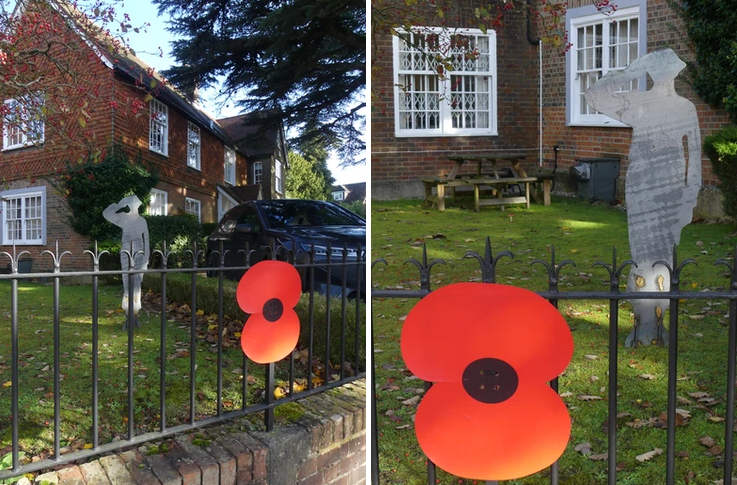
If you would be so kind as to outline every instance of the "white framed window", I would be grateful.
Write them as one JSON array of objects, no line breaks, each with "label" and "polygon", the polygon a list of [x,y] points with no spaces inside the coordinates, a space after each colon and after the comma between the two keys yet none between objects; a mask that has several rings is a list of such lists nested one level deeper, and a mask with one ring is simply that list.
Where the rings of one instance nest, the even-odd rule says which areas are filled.
[{"label": "white framed window", "polygon": [[279,160],[275,160],[275,189],[278,194],[283,194],[284,190],[283,184],[284,180],[283,173],[283,163]]},{"label": "white framed window", "polygon": [[[395,118],[395,136],[400,137],[435,136],[488,136],[497,134],[496,81],[496,38],[494,30],[485,34],[476,29],[445,29],[429,27],[419,27],[410,32],[399,30],[393,39]],[[446,62],[438,62],[438,57],[443,58]]]},{"label": "white framed window", "polygon": [[3,150],[8,150],[38,145],[44,142],[44,122],[42,112],[45,97],[40,93],[33,95],[26,96],[19,100],[13,99],[6,100],[4,104],[3,131]]},{"label": "white framed window", "polygon": [[252,184],[258,184],[262,183],[263,175],[263,165],[261,161],[252,163]]},{"label": "white framed window", "polygon": [[[592,5],[568,10],[566,22],[572,46],[566,54],[567,70],[566,74],[567,92],[567,125],[590,126],[606,126],[621,127],[626,125],[592,109],[584,100],[584,92],[607,72],[624,69],[632,60],[645,54],[647,47],[646,35],[647,27],[646,0],[622,0],[617,2],[617,10],[604,15]],[[631,82],[628,90],[646,90],[645,77]]]},{"label": "white framed window", "polygon": [[151,194],[148,211],[148,215],[161,215],[165,216],[168,215],[168,196],[167,192],[156,189],[152,189]]},{"label": "white framed window", "polygon": [[344,192],[342,191],[336,191],[332,192],[333,201],[340,201],[344,200]]},{"label": "white framed window", "polygon": [[191,122],[188,122],[188,134],[187,157],[187,165],[198,170],[201,170],[201,135],[200,128]]},{"label": "white framed window", "polygon": [[0,219],[2,223],[1,237],[3,245],[45,245],[46,241],[46,187],[34,187],[26,189],[17,189],[0,192],[2,215]]},{"label": "white framed window", "polygon": [[217,188],[218,196],[218,221],[220,221],[225,213],[234,207],[239,204],[231,197],[227,194],[219,187]]},{"label": "white framed window", "polygon": [[229,147],[225,147],[224,162],[224,181],[234,186],[236,182],[236,158],[235,151]]},{"label": "white framed window", "polygon": [[189,214],[196,216],[197,220],[201,223],[201,202],[198,200],[186,197],[185,200],[185,212]]},{"label": "white framed window", "polygon": [[150,100],[150,123],[149,150],[159,153],[168,157],[168,107],[164,104],[156,99]]}]

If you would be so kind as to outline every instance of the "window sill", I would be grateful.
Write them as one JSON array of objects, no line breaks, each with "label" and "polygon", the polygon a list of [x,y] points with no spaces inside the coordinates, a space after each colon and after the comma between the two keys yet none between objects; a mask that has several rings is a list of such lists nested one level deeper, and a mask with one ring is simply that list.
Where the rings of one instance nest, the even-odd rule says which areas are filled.
[{"label": "window sill", "polygon": [[17,150],[26,148],[43,146],[44,142],[42,141],[40,142],[31,142],[19,145],[14,145],[6,147],[4,146],[0,151],[4,152]]},{"label": "window sill", "polygon": [[160,155],[168,158],[168,152],[161,152],[154,149],[150,147],[149,146],[149,151]]},{"label": "window sill", "polygon": [[620,122],[613,120],[609,122],[572,122],[565,125],[568,127],[577,127],[600,128],[631,128],[630,126]]},{"label": "window sill", "polygon": [[194,166],[190,165],[187,165],[187,168],[190,169],[195,170],[199,172],[201,172],[201,168],[199,167]]},{"label": "window sill", "polygon": [[489,131],[487,132],[457,133],[430,133],[416,132],[412,133],[406,132],[395,132],[395,138],[431,138],[429,137],[443,138],[476,137],[498,136],[497,131]]}]

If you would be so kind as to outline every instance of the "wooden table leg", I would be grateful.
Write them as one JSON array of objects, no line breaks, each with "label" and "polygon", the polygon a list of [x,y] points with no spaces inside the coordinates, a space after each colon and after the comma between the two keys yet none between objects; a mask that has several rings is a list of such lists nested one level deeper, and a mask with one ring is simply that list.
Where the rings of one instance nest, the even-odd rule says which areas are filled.
[{"label": "wooden table leg", "polygon": [[480,207],[479,201],[480,197],[480,189],[479,184],[474,184],[474,211],[479,213]]},{"label": "wooden table leg", "polygon": [[543,194],[544,206],[550,206],[551,204],[551,192],[552,180],[548,179],[544,179],[543,182]]},{"label": "wooden table leg", "polygon": [[445,185],[443,184],[438,184],[437,187],[437,195],[438,201],[437,203],[439,212],[440,211],[444,211],[445,207],[445,203],[444,199],[445,195]]},{"label": "wooden table leg", "polygon": [[425,200],[423,204],[424,207],[431,207],[432,205],[430,198],[432,195],[432,185],[428,183],[424,183],[425,195]]},{"label": "wooden table leg", "polygon": [[525,192],[526,204],[526,208],[529,209],[530,207],[530,193],[529,182],[525,182]]}]

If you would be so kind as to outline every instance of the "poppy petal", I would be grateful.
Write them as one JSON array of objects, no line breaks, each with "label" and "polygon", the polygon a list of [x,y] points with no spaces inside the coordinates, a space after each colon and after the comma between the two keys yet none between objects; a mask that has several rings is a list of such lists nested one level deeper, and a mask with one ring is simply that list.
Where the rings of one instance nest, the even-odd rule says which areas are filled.
[{"label": "poppy petal", "polygon": [[289,355],[295,347],[299,338],[300,326],[297,314],[291,309],[285,309],[281,318],[273,322],[268,321],[260,314],[254,314],[249,317],[243,329],[241,336],[241,346],[245,354],[253,361],[262,364],[275,362]]},{"label": "poppy petal", "polygon": [[268,260],[257,263],[245,273],[239,282],[236,293],[237,302],[243,311],[250,314],[261,313],[266,302],[272,299],[280,299],[284,308],[294,308],[299,300],[301,293],[301,280],[298,272],[291,264],[280,261]]},{"label": "poppy petal", "polygon": [[520,478],[542,470],[557,460],[566,448],[570,436],[571,422],[566,406],[555,392],[545,384],[521,385],[511,398],[499,404],[484,404],[470,397],[459,383],[440,383],[431,387],[419,405],[415,421],[416,434],[422,450],[437,466],[454,475],[477,480],[504,480]]},{"label": "poppy petal", "polygon": [[548,301],[533,292],[520,288],[504,285],[481,283],[459,283],[440,288],[422,299],[409,313],[402,328],[401,349],[405,363],[412,372],[423,380],[433,382],[459,382],[467,365],[477,359],[492,357],[503,360],[513,367],[521,380],[531,379],[542,383],[551,380],[565,370],[573,354],[573,340],[566,321]]}]

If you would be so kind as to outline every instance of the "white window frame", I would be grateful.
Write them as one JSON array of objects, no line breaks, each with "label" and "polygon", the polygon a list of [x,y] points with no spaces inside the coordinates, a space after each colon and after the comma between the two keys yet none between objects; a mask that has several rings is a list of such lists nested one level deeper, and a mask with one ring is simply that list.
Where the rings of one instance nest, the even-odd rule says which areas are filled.
[{"label": "white window frame", "polygon": [[[412,31],[413,39],[426,34],[439,36],[437,49],[428,47],[423,54],[421,49],[411,46],[403,39],[409,34],[404,30],[397,30],[393,38],[394,104],[395,137],[454,136],[497,136],[497,65],[496,32],[491,29],[484,34],[480,29],[451,29],[435,27],[418,27]],[[488,62],[484,62],[486,58],[486,52],[475,59],[465,58],[457,67],[463,68],[447,72],[443,77],[438,75],[438,62],[433,59],[432,52],[449,52],[452,35],[460,35],[474,38],[477,44],[480,38],[488,37]],[[472,88],[473,105],[481,103],[481,107],[466,110],[467,113],[478,113],[477,117],[471,116],[477,122],[480,116],[488,115],[488,126],[480,128],[453,127],[455,105],[463,96],[455,91],[455,87],[460,86],[458,76],[468,80],[475,86],[487,84],[486,89]],[[427,106],[436,107],[438,119],[436,128],[403,128],[403,113],[428,111]],[[424,92],[425,96],[417,99],[421,109],[413,109],[415,104],[410,98],[412,94],[406,80],[408,76],[413,76],[418,83],[423,83],[425,89],[417,89],[420,95]],[[464,56],[466,48],[455,48],[458,57]],[[414,58],[416,63],[407,67],[403,59]],[[489,97],[484,107],[483,96]],[[476,78],[481,78],[480,84]]]},{"label": "white window frame", "polygon": [[[46,186],[9,190],[0,192],[0,207],[2,214],[0,218],[1,225],[0,232],[0,244],[5,245],[46,245],[46,239],[47,224],[46,219]],[[20,218],[14,219],[20,221],[21,239],[14,239],[8,236],[8,217],[10,214],[9,204],[11,200],[19,200],[22,205],[18,208],[20,211]],[[33,238],[28,238],[28,231],[33,229],[28,227],[28,200],[33,199],[40,199],[38,207],[41,216],[32,218],[36,220],[40,219],[41,224],[40,233],[39,237]]]},{"label": "white window frame", "polygon": [[201,222],[201,203],[199,200],[187,197],[185,197],[185,212],[196,216],[198,221]]},{"label": "white window frame", "polygon": [[150,121],[149,144],[149,150],[168,157],[168,123],[169,119],[168,108],[165,104],[154,98],[150,102]]},{"label": "white window frame", "polygon": [[192,122],[188,122],[187,153],[187,164],[188,166],[197,170],[201,170],[201,131],[199,127]]},{"label": "white window frame", "polygon": [[263,164],[260,160],[256,162],[253,162],[252,167],[252,175],[253,173],[252,182],[254,184],[261,184],[263,180]]},{"label": "white window frame", "polygon": [[[44,142],[45,126],[41,111],[44,104],[44,99],[42,93],[37,93],[26,97],[34,96],[38,99],[35,103],[26,103],[31,105],[32,113],[25,112],[23,100],[18,100],[13,98],[5,100],[4,104],[8,106],[9,115],[3,121],[3,144],[2,151],[11,150],[40,145]],[[37,136],[31,137],[30,134],[34,129]],[[20,108],[12,107],[20,104]],[[29,119],[34,118],[38,117],[38,119]]]},{"label": "white window frame", "polygon": [[276,159],[275,162],[275,191],[279,194],[283,194],[284,190],[283,164],[280,160]]},{"label": "white window frame", "polygon": [[225,183],[232,185],[236,185],[236,155],[235,151],[231,148],[226,146],[224,152],[224,179]]},{"label": "white window frame", "polygon": [[238,202],[229,195],[223,191],[220,187],[217,188],[218,194],[218,222],[220,221],[227,211],[238,205]]},{"label": "white window frame", "polygon": [[342,191],[336,191],[332,192],[333,201],[343,201],[344,199],[344,192]]},{"label": "white window frame", "polygon": [[[168,193],[164,191],[157,189],[151,189],[151,198],[149,204],[148,211],[147,211],[149,215],[160,215],[164,216],[168,215]],[[156,204],[156,197],[158,194],[162,199],[161,203]]]},{"label": "white window frame", "polygon": [[[566,31],[570,33],[571,46],[566,55],[566,122],[568,126],[626,127],[626,125],[601,113],[582,114],[582,109],[581,82],[578,66],[579,62],[579,48],[585,49],[585,45],[579,46],[578,29],[597,25],[601,25],[602,31],[601,64],[601,76],[610,71],[626,67],[626,60],[615,67],[609,64],[612,59],[610,52],[610,32],[614,23],[634,19],[638,19],[637,32],[637,57],[647,54],[647,0],[617,0],[617,10],[605,15],[597,10],[593,4],[582,7],[569,9],[566,16]],[[646,80],[644,75],[641,79],[633,82],[634,88],[642,91],[646,90]],[[591,70],[599,70],[595,65]]]}]

